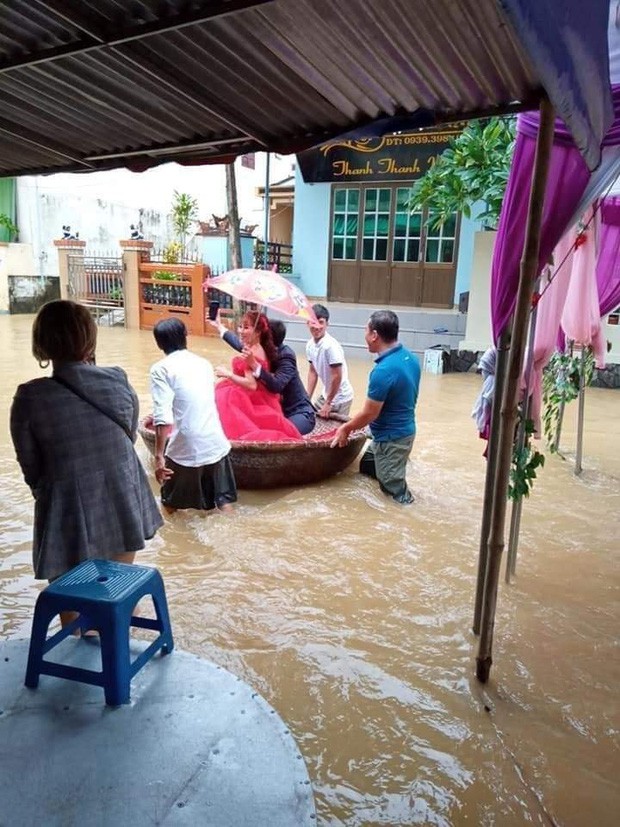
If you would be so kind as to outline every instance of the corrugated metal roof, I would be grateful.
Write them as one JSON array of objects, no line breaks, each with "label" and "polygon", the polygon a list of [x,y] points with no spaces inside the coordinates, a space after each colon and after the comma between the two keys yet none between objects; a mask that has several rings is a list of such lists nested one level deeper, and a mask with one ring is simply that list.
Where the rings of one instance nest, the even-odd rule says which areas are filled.
[{"label": "corrugated metal roof", "polygon": [[434,113],[438,120],[530,105],[541,93],[541,83],[494,0],[262,0],[212,0],[208,2],[96,0],[15,0],[0,5],[0,175],[131,166],[138,169],[168,160],[196,163],[266,148],[281,152],[297,151],[379,118],[425,110]]}]

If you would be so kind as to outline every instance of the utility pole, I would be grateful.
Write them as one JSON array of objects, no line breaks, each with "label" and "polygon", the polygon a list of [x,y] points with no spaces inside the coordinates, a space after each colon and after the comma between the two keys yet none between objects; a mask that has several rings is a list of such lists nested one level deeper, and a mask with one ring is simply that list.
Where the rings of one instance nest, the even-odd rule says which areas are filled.
[{"label": "utility pole", "polygon": [[226,165],[226,183],[227,209],[229,221],[228,239],[229,243],[229,256],[231,269],[237,269],[242,267],[239,220],[236,181],[234,162]]}]

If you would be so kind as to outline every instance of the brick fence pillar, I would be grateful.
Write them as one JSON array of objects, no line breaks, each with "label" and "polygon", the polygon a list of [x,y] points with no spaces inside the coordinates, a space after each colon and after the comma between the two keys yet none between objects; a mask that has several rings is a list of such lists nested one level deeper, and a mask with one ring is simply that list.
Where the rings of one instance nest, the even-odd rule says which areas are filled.
[{"label": "brick fence pillar", "polygon": [[69,285],[69,256],[81,256],[83,259],[86,242],[78,239],[59,239],[54,241],[54,245],[57,249],[58,255],[58,264],[60,295],[62,299],[73,299]]},{"label": "brick fence pillar", "polygon": [[140,263],[150,261],[150,252],[153,246],[153,242],[144,240],[121,240],[120,245],[122,250],[124,282],[125,324],[126,328],[140,329]]}]

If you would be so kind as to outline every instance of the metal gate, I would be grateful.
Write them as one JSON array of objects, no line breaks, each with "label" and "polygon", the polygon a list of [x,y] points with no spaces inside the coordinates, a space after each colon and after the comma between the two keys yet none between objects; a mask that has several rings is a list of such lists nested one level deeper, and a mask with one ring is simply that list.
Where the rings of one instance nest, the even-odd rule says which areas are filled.
[{"label": "metal gate", "polygon": [[68,292],[70,298],[89,307],[98,323],[111,325],[124,324],[125,315],[124,310],[125,301],[122,257],[116,257],[68,255]]}]

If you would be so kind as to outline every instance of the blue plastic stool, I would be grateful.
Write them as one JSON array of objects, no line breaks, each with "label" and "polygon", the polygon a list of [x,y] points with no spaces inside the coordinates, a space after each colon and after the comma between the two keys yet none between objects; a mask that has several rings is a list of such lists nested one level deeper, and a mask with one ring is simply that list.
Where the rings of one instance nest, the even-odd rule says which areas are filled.
[{"label": "blue plastic stool", "polygon": [[[37,688],[40,675],[49,675],[103,687],[107,705],[119,705],[130,701],[130,680],[159,649],[164,654],[171,652],[174,646],[163,581],[157,569],[102,560],[87,560],[54,581],[40,593],[35,606],[25,685],[30,688]],[[84,631],[95,630],[100,633],[102,668],[100,672],[45,661],[43,656],[78,628]],[[131,663],[129,647],[129,634],[131,626],[159,631],[159,636]],[[75,611],[81,613],[79,617],[48,639],[47,633],[50,622],[61,611]],[[152,596],[157,620],[132,616],[132,611],[140,599],[146,595]]]}]

